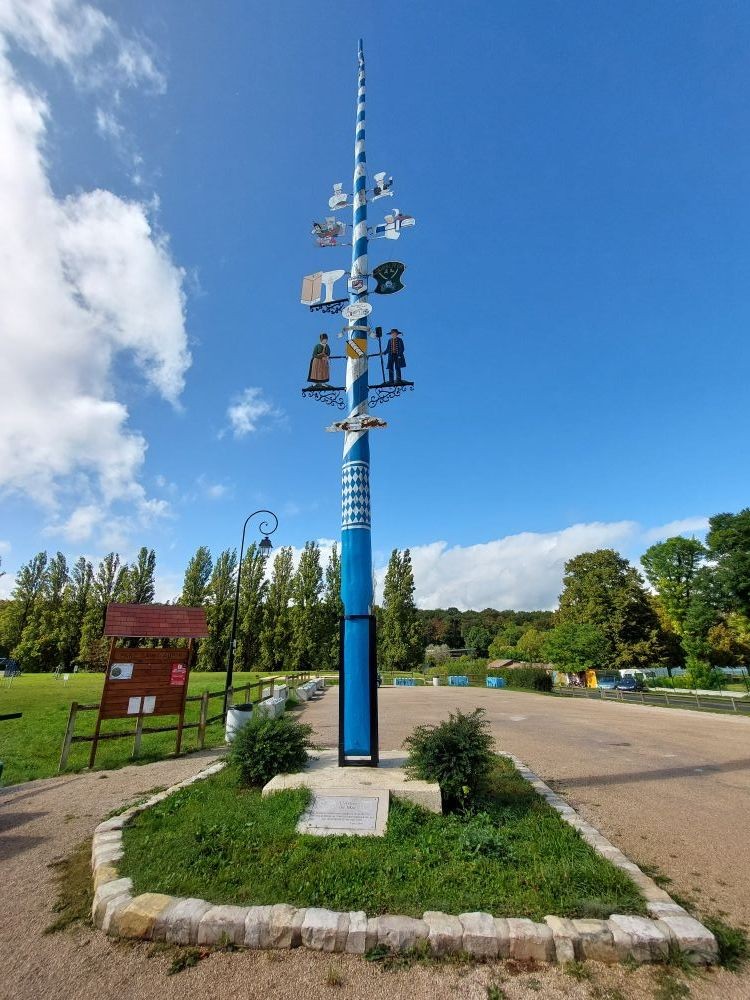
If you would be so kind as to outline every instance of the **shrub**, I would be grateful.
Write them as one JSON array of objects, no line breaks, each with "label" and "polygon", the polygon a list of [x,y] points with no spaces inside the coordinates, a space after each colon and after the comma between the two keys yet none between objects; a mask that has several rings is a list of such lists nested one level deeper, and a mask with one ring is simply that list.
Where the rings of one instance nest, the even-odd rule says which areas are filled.
[{"label": "shrub", "polygon": [[293,773],[303,769],[308,759],[308,751],[313,745],[310,738],[313,731],[312,726],[300,722],[292,716],[284,715],[277,718],[254,717],[236,734],[229,756],[230,761],[239,766],[242,780],[247,785],[263,785],[279,773]]},{"label": "shrub", "polygon": [[467,805],[469,801],[482,787],[494,763],[492,734],[483,709],[478,708],[466,715],[459,710],[439,725],[419,725],[403,744],[408,751],[408,759],[405,769],[409,777],[439,782],[444,804],[448,809]]},{"label": "shrub", "polygon": [[504,678],[509,688],[543,691],[551,691],[553,687],[552,675],[543,669],[531,667],[518,667],[516,668],[490,668],[487,672],[488,676],[498,676]]}]

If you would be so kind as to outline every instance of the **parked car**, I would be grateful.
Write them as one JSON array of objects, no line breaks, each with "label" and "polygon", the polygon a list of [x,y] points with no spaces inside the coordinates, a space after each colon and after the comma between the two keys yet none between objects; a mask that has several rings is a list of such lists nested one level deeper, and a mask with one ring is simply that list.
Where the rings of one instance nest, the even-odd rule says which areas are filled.
[{"label": "parked car", "polygon": [[643,680],[633,675],[625,675],[617,682],[615,686],[617,690],[628,692],[639,692],[644,691],[645,687]]},{"label": "parked car", "polygon": [[606,690],[613,690],[616,688],[617,684],[620,679],[618,675],[605,675],[597,674],[597,687]]}]

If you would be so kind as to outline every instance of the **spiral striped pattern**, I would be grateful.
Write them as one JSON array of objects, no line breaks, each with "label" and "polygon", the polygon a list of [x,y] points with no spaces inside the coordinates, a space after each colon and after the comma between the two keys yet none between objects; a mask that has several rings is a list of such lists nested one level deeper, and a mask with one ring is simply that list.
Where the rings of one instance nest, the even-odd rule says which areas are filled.
[{"label": "spiral striped pattern", "polygon": [[[369,481],[370,477],[369,435],[367,431],[345,433],[342,466],[342,547],[341,594],[346,615],[369,615],[373,600]],[[354,620],[346,619],[344,633],[344,666],[345,676],[342,744],[346,755],[372,755],[374,748],[370,746],[371,720],[369,694],[369,622],[365,619]],[[353,194],[352,276],[367,276],[368,270],[365,128],[365,66],[363,44],[360,39],[358,54],[358,86],[355,135],[355,158]],[[346,385],[349,418],[368,413],[368,358],[347,358]],[[350,302],[367,301],[367,291],[359,295],[350,291]]]}]

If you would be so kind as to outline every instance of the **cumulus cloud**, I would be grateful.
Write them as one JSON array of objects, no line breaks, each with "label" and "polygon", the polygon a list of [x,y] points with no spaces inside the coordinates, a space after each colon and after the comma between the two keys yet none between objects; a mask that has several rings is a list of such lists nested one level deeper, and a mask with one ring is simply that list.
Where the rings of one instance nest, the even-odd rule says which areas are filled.
[{"label": "cumulus cloud", "polygon": [[262,389],[257,387],[248,387],[232,399],[226,413],[230,425],[219,433],[221,437],[229,428],[235,438],[239,439],[257,430],[265,422],[278,419],[283,416],[283,412],[264,398]]},{"label": "cumulus cloud", "polygon": [[111,20],[91,6],[70,0],[0,0],[0,191],[0,383],[3,387],[3,418],[0,422],[0,490],[24,495],[47,508],[64,537],[82,542],[100,525],[113,504],[126,503],[130,511],[120,525],[146,523],[166,512],[165,502],[149,499],[139,479],[148,445],[142,433],[130,426],[127,405],[119,398],[113,371],[121,355],[133,359],[148,386],[176,406],[190,362],[184,319],[183,271],[171,259],[167,238],[154,227],[147,206],[99,189],[58,199],[49,182],[45,144],[47,125],[52,113],[48,103],[17,75],[8,55],[10,40],[44,59],[62,62],[78,79],[88,65],[102,65],[105,58],[119,66],[119,52],[124,50],[126,67],[113,70],[128,84],[159,82],[147,59],[137,60]]},{"label": "cumulus cloud", "polygon": [[[551,609],[556,607],[562,584],[565,562],[580,553],[601,548],[615,548],[628,558],[636,559],[649,544],[677,534],[691,534],[707,524],[707,518],[697,517],[675,521],[660,527],[646,528],[633,521],[597,522],[573,525],[558,531],[543,533],[524,532],[469,546],[449,546],[443,540],[411,549],[418,607],[439,608],[455,607],[459,609],[508,608],[519,610]],[[381,599],[386,566],[376,569],[376,600]]]}]

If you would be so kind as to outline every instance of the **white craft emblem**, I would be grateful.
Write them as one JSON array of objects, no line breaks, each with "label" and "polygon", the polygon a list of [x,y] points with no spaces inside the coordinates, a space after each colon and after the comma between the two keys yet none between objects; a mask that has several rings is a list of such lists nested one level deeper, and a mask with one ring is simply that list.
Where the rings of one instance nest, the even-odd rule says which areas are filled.
[{"label": "white craft emblem", "polygon": [[386,177],[385,171],[374,174],[374,186],[371,200],[374,201],[387,196],[392,197],[394,192],[392,191],[393,179],[391,176]]},{"label": "white craft emblem", "polygon": [[335,183],[333,186],[333,195],[328,202],[329,208],[333,211],[346,207],[348,196],[342,189],[342,183]]},{"label": "white craft emblem", "polygon": [[372,311],[372,305],[368,302],[355,302],[347,306],[341,311],[344,318],[351,321],[355,321],[363,318],[369,315]]},{"label": "white craft emblem", "polygon": [[301,296],[301,303],[309,306],[321,303],[321,294],[323,290],[322,302],[325,303],[334,301],[333,290],[335,284],[346,272],[341,269],[333,271],[319,272],[303,277]]}]

